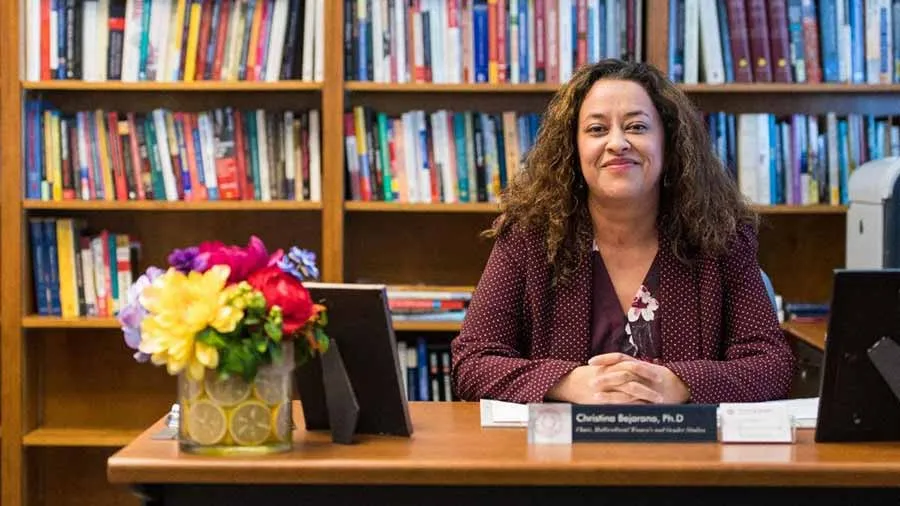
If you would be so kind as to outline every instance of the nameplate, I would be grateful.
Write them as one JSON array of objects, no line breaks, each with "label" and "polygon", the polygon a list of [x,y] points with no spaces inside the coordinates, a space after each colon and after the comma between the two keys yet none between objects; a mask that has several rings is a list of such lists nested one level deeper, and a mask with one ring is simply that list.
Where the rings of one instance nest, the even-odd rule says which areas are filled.
[{"label": "nameplate", "polygon": [[573,442],[714,442],[718,440],[717,419],[717,406],[699,404],[677,405],[581,405],[545,403],[541,404],[529,404],[528,441],[534,444],[569,444]]},{"label": "nameplate", "polygon": [[793,443],[795,439],[795,432],[793,418],[785,405],[722,404],[720,408],[721,426],[721,441],[729,443]]}]

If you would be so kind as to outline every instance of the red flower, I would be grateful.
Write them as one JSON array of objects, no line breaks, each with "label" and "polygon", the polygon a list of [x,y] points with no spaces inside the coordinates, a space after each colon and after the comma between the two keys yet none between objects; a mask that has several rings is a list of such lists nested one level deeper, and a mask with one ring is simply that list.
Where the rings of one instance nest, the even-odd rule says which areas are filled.
[{"label": "red flower", "polygon": [[286,336],[290,336],[304,327],[314,312],[314,305],[308,291],[298,279],[284,272],[276,266],[269,266],[252,273],[247,280],[253,288],[260,291],[265,297],[268,309],[275,305],[279,306],[282,310],[283,316],[283,329]]},{"label": "red flower", "polygon": [[205,261],[206,270],[215,265],[228,265],[231,270],[228,281],[229,284],[244,280],[254,272],[270,265],[274,265],[282,255],[282,251],[278,250],[270,257],[264,244],[258,237],[252,235],[246,248],[238,246],[227,246],[217,241],[200,243],[198,257]]}]

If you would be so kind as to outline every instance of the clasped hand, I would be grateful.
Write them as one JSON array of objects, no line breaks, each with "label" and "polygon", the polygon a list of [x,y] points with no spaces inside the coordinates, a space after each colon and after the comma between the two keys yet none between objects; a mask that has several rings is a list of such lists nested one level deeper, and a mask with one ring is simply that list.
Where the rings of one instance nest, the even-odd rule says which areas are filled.
[{"label": "clasped hand", "polygon": [[688,387],[667,367],[643,361],[622,353],[609,353],[592,357],[587,365],[576,368],[551,390],[551,395],[561,400],[582,404],[676,403],[684,403],[689,397]]}]

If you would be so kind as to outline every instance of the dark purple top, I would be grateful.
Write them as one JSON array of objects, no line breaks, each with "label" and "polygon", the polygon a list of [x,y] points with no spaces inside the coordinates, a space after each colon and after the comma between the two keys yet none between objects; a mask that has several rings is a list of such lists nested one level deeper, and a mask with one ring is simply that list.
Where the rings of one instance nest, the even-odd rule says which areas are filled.
[{"label": "dark purple top", "polygon": [[659,275],[657,261],[655,257],[642,284],[635,295],[629,310],[623,314],[618,298],[600,253],[596,249],[591,253],[593,265],[591,337],[592,354],[596,355],[605,353],[620,352],[648,361],[657,361],[661,356],[659,303],[655,295],[658,291]]}]

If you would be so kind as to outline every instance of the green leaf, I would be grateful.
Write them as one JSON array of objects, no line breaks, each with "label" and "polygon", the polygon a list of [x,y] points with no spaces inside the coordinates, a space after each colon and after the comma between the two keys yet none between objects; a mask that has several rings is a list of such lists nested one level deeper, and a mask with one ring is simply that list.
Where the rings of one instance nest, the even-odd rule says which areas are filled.
[{"label": "green leaf", "polygon": [[330,342],[328,337],[325,333],[323,329],[316,327],[315,330],[315,335],[317,343],[321,353],[327,352]]}]

